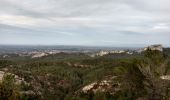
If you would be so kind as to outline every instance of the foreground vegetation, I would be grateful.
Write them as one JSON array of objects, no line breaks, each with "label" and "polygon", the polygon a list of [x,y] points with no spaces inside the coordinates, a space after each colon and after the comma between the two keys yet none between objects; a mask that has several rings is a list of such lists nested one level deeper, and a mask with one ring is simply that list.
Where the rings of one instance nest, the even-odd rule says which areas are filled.
[{"label": "foreground vegetation", "polygon": [[[14,74],[24,79],[25,83],[19,84],[21,85],[15,84],[15,79],[13,75],[5,74],[4,78],[0,83],[0,99],[5,100],[16,100],[20,99],[27,100],[38,100],[36,99],[45,100],[170,100],[170,79],[161,78],[170,75],[170,61],[167,48],[166,52],[152,51],[148,49],[148,50],[140,54],[132,55],[125,55],[127,54],[119,55],[107,55],[102,57],[98,57],[92,58],[87,56],[83,54],[65,54],[53,55],[45,57],[33,59],[27,58],[23,59],[19,58],[0,59],[0,70],[6,72]],[[86,86],[90,84],[95,82],[99,83],[104,80],[111,82],[110,86],[101,86],[105,90],[100,89],[96,89],[100,86],[93,87],[98,91],[89,90],[85,92],[81,89]]]}]

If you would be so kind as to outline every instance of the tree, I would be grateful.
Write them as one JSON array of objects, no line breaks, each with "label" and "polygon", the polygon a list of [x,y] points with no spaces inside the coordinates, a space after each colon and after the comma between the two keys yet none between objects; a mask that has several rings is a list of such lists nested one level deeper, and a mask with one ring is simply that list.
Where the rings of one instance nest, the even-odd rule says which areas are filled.
[{"label": "tree", "polygon": [[5,74],[1,82],[0,83],[0,100],[18,100],[19,98],[19,93],[17,89],[17,85],[15,84],[15,80],[14,75],[9,74]]},{"label": "tree", "polygon": [[137,66],[141,73],[145,78],[143,81],[143,83],[145,87],[146,91],[147,89],[148,97],[146,98],[153,100],[165,100],[168,95],[168,91],[167,93],[170,84],[169,84],[170,82],[167,80],[160,79],[162,78],[160,77],[166,75],[167,69],[168,65],[167,67],[168,61],[167,56],[162,52],[155,50],[149,50],[149,49],[144,52],[145,56],[145,58],[139,61],[137,65]]},{"label": "tree", "polygon": [[125,93],[127,94],[126,95],[130,96],[131,99],[135,99],[143,97],[148,100],[166,100],[169,94],[168,95],[170,85],[170,81],[162,79],[161,76],[166,76],[166,75],[168,68],[168,57],[162,52],[154,50],[155,51],[147,49],[144,53],[144,57],[139,59],[136,59],[132,62],[134,63],[128,63],[124,66],[127,68],[127,71],[123,77],[123,90],[121,91],[129,91]]}]

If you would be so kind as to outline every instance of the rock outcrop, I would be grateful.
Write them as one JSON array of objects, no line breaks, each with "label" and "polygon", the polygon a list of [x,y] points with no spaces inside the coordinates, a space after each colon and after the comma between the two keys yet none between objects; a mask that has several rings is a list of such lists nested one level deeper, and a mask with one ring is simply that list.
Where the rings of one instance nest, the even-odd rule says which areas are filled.
[{"label": "rock outcrop", "polygon": [[163,51],[163,46],[160,44],[155,44],[157,45],[152,45],[145,48],[144,47],[144,51],[148,49],[153,50]]},{"label": "rock outcrop", "polygon": [[107,92],[114,93],[119,90],[120,83],[119,85],[119,83],[115,83],[111,80],[115,78],[116,77],[111,77],[113,78],[102,80],[103,81],[94,82],[90,84],[85,86],[82,88],[82,92],[86,93],[91,91],[92,92],[96,93],[98,91],[103,92]]}]

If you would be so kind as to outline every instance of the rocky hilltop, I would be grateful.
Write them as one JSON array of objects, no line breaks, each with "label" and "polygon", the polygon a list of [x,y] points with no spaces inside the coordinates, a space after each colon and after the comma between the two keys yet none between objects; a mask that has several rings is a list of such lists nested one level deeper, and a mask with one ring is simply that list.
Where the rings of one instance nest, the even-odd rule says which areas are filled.
[{"label": "rocky hilltop", "polygon": [[154,44],[156,45],[151,45],[145,48],[144,49],[145,52],[147,49],[154,50],[163,51],[163,46],[160,44]]},{"label": "rocky hilltop", "polygon": [[157,50],[162,52],[163,50],[163,46],[160,44],[153,44],[155,45],[151,45],[144,48],[142,48],[136,51],[139,53],[146,51],[148,49],[153,50]]}]

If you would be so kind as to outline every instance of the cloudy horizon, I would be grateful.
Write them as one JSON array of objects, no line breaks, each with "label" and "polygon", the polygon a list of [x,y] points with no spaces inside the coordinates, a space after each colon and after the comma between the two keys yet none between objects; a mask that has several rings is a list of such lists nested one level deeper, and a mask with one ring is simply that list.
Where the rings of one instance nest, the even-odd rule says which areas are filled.
[{"label": "cloudy horizon", "polygon": [[27,45],[71,45],[94,46],[143,46],[153,44],[161,44],[170,47],[169,38],[170,40],[170,1],[166,0],[0,0],[0,44]]}]

